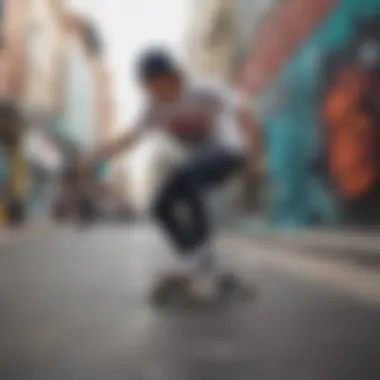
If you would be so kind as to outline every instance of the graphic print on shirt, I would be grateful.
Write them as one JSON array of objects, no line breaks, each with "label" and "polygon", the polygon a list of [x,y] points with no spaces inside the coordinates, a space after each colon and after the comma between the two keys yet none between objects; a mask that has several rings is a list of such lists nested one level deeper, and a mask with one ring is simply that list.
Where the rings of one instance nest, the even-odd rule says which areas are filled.
[{"label": "graphic print on shirt", "polygon": [[168,124],[168,128],[169,132],[179,139],[184,143],[193,145],[201,142],[207,140],[210,134],[212,121],[206,115],[196,111],[188,111],[187,113],[183,113],[173,116]]},{"label": "graphic print on shirt", "polygon": [[207,82],[197,83],[190,83],[176,101],[169,103],[162,103],[156,102],[150,105],[141,119],[140,125],[148,127],[151,126],[164,130],[180,142],[190,148],[195,148],[210,143],[217,143],[235,150],[244,150],[244,145],[240,138],[240,132],[235,117],[235,113],[239,105],[238,99],[233,91],[220,86],[212,85]]},{"label": "graphic print on shirt", "polygon": [[167,128],[168,132],[185,144],[194,145],[201,144],[209,139],[214,123],[214,114],[215,114],[213,105],[198,93],[188,97],[183,100],[182,104],[178,104],[172,108],[167,110],[166,118],[167,120]]}]

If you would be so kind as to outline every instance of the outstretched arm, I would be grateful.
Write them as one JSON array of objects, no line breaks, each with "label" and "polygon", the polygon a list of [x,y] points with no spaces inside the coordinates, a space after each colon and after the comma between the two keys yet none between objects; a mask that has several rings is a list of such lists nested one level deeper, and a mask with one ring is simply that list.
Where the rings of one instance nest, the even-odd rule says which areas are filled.
[{"label": "outstretched arm", "polygon": [[125,134],[97,150],[87,159],[81,162],[79,166],[80,171],[85,171],[85,172],[89,170],[99,163],[109,160],[124,152],[128,151],[129,149],[137,143],[145,132],[146,128],[138,128],[133,131]]},{"label": "outstretched arm", "polygon": [[141,128],[132,132],[129,132],[113,141],[101,148],[95,153],[94,157],[96,161],[101,160],[106,160],[111,159],[120,154],[128,150],[139,141],[144,131]]}]

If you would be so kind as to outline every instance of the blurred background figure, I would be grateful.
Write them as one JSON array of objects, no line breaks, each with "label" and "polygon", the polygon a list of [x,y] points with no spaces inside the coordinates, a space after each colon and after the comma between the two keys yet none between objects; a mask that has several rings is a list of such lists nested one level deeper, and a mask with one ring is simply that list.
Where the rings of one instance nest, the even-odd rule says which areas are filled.
[{"label": "blurred background figure", "polygon": [[[49,218],[55,194],[60,192],[65,169],[65,162],[107,140],[112,133],[115,125],[114,92],[112,86],[112,75],[103,52],[103,45],[98,29],[87,15],[73,12],[67,1],[29,0],[5,0],[0,3],[1,31],[0,61],[1,119],[1,194],[0,203],[2,227],[27,220],[35,221]],[[95,175],[97,183],[106,180],[108,168],[104,165]],[[15,127],[22,122],[24,127]]]}]

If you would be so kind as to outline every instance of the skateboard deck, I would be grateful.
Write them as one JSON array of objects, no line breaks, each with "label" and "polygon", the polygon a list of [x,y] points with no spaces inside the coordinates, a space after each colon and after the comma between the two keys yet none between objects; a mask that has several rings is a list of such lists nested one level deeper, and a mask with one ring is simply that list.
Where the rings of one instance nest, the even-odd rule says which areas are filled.
[{"label": "skateboard deck", "polygon": [[151,301],[155,306],[162,307],[171,307],[178,308],[200,306],[211,306],[233,301],[246,301],[250,299],[254,296],[254,288],[242,279],[232,273],[225,272],[218,275],[216,279],[216,289],[210,297],[200,297],[194,290],[194,285],[195,279],[187,276],[176,274],[166,274],[160,277],[157,283],[153,286],[153,290],[151,294]]}]

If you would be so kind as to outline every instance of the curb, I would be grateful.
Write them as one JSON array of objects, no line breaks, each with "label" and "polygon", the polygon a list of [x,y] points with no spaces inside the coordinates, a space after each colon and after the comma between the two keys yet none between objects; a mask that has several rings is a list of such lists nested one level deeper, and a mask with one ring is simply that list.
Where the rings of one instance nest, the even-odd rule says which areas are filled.
[{"label": "curb", "polygon": [[366,266],[380,266],[380,238],[379,234],[364,234],[345,232],[329,232],[317,231],[290,233],[267,232],[262,234],[259,233],[248,236],[237,231],[225,231],[224,236],[237,242],[242,240],[251,244],[253,248],[258,246],[266,248],[282,248],[287,250],[291,250],[298,254],[319,256],[324,258],[339,259]]}]

